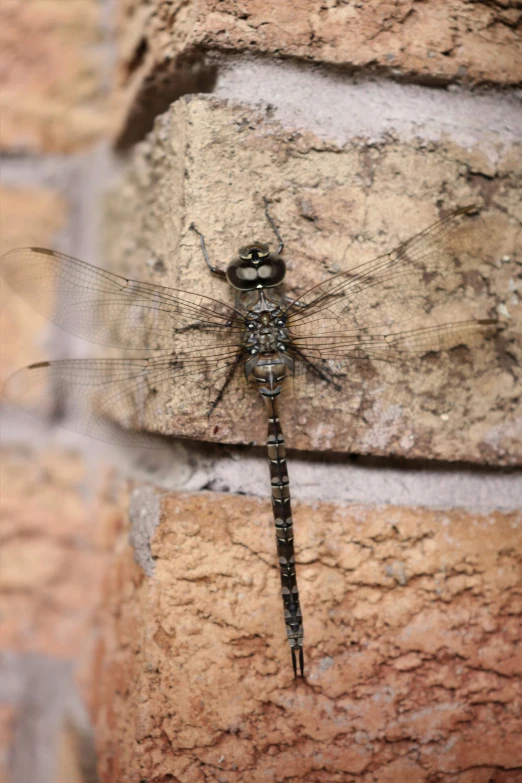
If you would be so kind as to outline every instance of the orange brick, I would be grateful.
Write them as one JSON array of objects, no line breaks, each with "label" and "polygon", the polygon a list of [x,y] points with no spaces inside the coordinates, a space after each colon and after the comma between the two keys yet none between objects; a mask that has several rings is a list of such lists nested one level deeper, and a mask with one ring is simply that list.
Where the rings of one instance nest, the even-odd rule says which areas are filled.
[{"label": "orange brick", "polygon": [[[5,186],[0,188],[0,255],[7,250],[22,246],[47,246],[52,245],[55,234],[64,226],[66,211],[66,205],[63,199],[56,191],[40,188],[28,188]],[[13,293],[0,277],[0,291],[2,302],[0,310],[0,385],[15,370],[28,363],[41,360],[45,358],[38,343],[42,333],[49,327],[49,322]]]},{"label": "orange brick", "polygon": [[11,151],[50,152],[66,152],[82,148],[98,140],[106,131],[108,118],[103,55],[99,47],[101,40],[101,5],[94,0],[22,0],[3,0],[0,11],[0,69],[3,74],[0,109],[2,116],[0,127],[0,149]]},{"label": "orange brick", "polygon": [[[329,783],[349,780],[421,781],[432,777],[446,783],[470,769],[522,766],[522,725],[518,706],[521,695],[520,662],[516,655],[520,624],[518,598],[521,580],[515,553],[521,548],[521,513],[480,514],[407,508],[296,504],[295,519],[299,587],[304,613],[306,681],[294,681],[284,630],[270,508],[268,502],[234,495],[157,493],[160,511],[147,522],[159,523],[150,546],[156,569],[149,579],[135,562],[130,548],[120,546],[105,592],[106,616],[94,679],[102,778],[109,783],[164,777],[191,783],[221,774],[231,783],[257,783],[277,776]],[[343,553],[352,552],[349,567],[343,567]]]},{"label": "orange brick", "polygon": [[0,532],[0,594],[2,601],[0,636],[2,647],[13,650],[36,652],[51,656],[78,657],[84,652],[91,633],[105,571],[105,556],[98,534],[99,526],[111,529],[114,507],[95,500],[87,503],[88,484],[84,466],[79,458],[67,453],[51,452],[36,456],[21,447],[2,451],[0,458],[0,498],[2,521]]},{"label": "orange brick", "polygon": [[120,77],[124,109],[121,136],[130,140],[138,134],[148,112],[150,125],[153,114],[165,109],[174,98],[185,91],[200,91],[211,86],[212,70],[204,55],[227,52],[269,56],[382,74],[425,83],[469,82],[479,84],[516,85],[522,78],[522,51],[519,28],[522,11],[511,4],[470,3],[464,0],[386,3],[373,0],[358,3],[276,0],[194,0],[187,4],[127,0],[120,4]]}]

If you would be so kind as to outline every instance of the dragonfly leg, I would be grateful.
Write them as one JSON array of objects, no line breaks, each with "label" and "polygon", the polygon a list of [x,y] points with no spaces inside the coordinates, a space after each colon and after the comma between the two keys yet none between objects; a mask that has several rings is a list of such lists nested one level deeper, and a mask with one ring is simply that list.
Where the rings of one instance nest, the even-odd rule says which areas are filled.
[{"label": "dragonfly leg", "polygon": [[265,213],[266,217],[270,224],[278,240],[279,244],[277,250],[278,256],[284,248],[284,242],[278,229],[272,217],[269,212],[268,207],[269,202],[267,198],[263,197],[265,208]]},{"label": "dragonfly leg", "polygon": [[214,274],[226,280],[226,273],[222,270],[217,267],[213,266],[210,261],[206,247],[204,237],[202,233],[198,230],[193,222],[192,222],[189,227],[192,230],[199,236],[202,252],[206,263],[210,271]]},{"label": "dragonfly leg", "polygon": [[307,305],[297,299],[292,299],[286,296],[285,297],[285,302],[287,307],[295,306],[296,307],[304,307]]}]

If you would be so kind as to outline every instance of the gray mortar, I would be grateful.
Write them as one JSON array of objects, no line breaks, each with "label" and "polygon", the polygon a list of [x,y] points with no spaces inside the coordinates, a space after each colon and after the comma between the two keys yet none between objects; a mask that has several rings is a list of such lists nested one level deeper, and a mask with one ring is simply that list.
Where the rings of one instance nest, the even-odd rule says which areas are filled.
[{"label": "gray mortar", "polygon": [[522,139],[522,107],[520,91],[509,93],[491,90],[478,93],[454,85],[441,89],[396,83],[385,79],[353,78],[329,72],[323,68],[288,62],[274,62],[258,58],[220,58],[218,76],[214,93],[217,97],[251,105],[262,103],[272,107],[274,117],[285,126],[309,132],[342,146],[358,138],[368,143],[377,143],[390,135],[407,141],[416,138],[435,143],[446,135],[459,145],[468,147],[478,143],[493,165],[499,158],[499,145],[510,145]]},{"label": "gray mortar", "polygon": [[106,144],[100,144],[89,153],[72,156],[63,156],[55,155],[37,158],[15,157],[3,159],[0,172],[0,182],[5,186],[28,188],[46,188],[55,191],[63,197],[69,208],[66,223],[62,231],[57,234],[53,247],[63,252],[76,255],[95,264],[99,261],[99,239],[101,214],[101,197],[112,169],[113,159]]},{"label": "gray mortar", "polygon": [[88,717],[72,677],[72,666],[70,662],[30,653],[1,652],[0,657],[0,703],[10,704],[15,710],[14,735],[8,758],[8,769],[11,783],[56,783],[56,750],[60,735],[67,725],[78,739],[80,762],[85,782],[95,783],[95,751]]},{"label": "gray mortar", "polygon": [[150,544],[155,531],[160,522],[160,501],[158,492],[151,486],[137,487],[131,494],[129,504],[129,517],[131,525],[129,539],[134,551],[135,560],[143,569],[148,576],[152,576],[154,572],[154,563],[151,551]]},{"label": "gray mortar", "polygon": [[[392,459],[361,458],[354,461],[346,457],[324,453],[319,456],[290,451],[289,464],[292,496],[297,500],[348,503],[392,504],[412,507],[421,506],[435,509],[462,508],[479,513],[516,510],[522,508],[522,483],[519,470],[431,463],[413,464],[404,461],[399,464]],[[165,447],[166,439],[157,439],[161,448],[142,450],[122,449],[74,434],[61,427],[47,428],[26,416],[0,417],[4,443],[30,440],[36,448],[55,447],[80,450],[93,478],[100,473],[100,463],[117,465],[121,475],[156,486],[162,490],[196,492],[204,490],[249,495],[269,499],[268,462],[263,448],[234,447],[171,439],[171,445]],[[157,525],[159,506],[151,502],[150,487],[135,491],[132,502],[133,535],[143,555],[142,543],[149,540],[149,533]],[[144,562],[139,561],[147,572],[150,562],[146,553]]]}]

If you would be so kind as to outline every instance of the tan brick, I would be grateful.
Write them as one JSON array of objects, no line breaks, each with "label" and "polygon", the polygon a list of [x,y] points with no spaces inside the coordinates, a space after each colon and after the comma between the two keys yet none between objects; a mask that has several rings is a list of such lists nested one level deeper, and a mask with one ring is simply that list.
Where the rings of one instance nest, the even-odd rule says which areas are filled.
[{"label": "tan brick", "polygon": [[[465,345],[406,362],[398,371],[387,362],[373,362],[362,399],[357,394],[355,368],[346,368],[349,378],[340,394],[326,401],[313,396],[293,398],[291,383],[282,399],[283,426],[289,446],[310,450],[325,449],[485,462],[511,463],[520,460],[518,365],[522,360],[517,333],[522,316],[516,260],[521,248],[519,182],[521,165],[504,174],[505,157],[514,165],[513,147],[500,148],[487,177],[470,177],[469,157],[487,159],[479,144],[462,148],[450,139],[436,143],[388,141],[340,146],[308,134],[294,134],[270,118],[270,113],[207,98],[180,101],[156,125],[155,131],[138,149],[120,187],[112,194],[107,208],[107,266],[130,276],[234,302],[233,294],[205,267],[197,237],[188,229],[192,220],[205,235],[211,257],[223,270],[239,246],[254,239],[275,241],[264,216],[262,196],[268,194],[274,201],[272,210],[284,236],[288,291],[291,298],[343,270],[390,251],[441,216],[438,206],[448,209],[475,202],[483,203],[482,217],[465,227],[455,244],[457,254],[464,279],[431,314],[438,324],[505,313],[512,317],[505,332],[479,346]],[[173,375],[147,396],[140,396],[139,425],[159,432],[236,443],[264,442],[266,424],[263,407],[254,389],[247,391],[240,377],[237,390],[229,386],[222,403],[209,419],[210,396],[194,404],[200,385],[180,382]],[[380,306],[393,312],[398,292],[393,291]],[[394,311],[399,330],[413,327],[407,317]],[[369,384],[380,393],[370,395]]]},{"label": "tan brick", "polygon": [[89,487],[85,467],[80,459],[68,453],[50,452],[36,456],[21,447],[2,451],[0,458],[0,498],[2,523],[0,529],[0,597],[2,604],[0,623],[1,646],[7,649],[36,652],[47,655],[72,658],[83,653],[90,638],[106,564],[103,540],[98,538],[99,526],[103,525],[106,535],[119,515],[111,505],[95,498],[88,500]]},{"label": "tan brick", "polygon": [[12,151],[28,151],[67,152],[85,147],[99,139],[107,130],[109,119],[104,55],[101,50],[101,4],[93,0],[70,0],[64,3],[60,0],[3,0],[0,11],[0,69],[3,73],[0,109],[2,116],[0,127],[0,149]]},{"label": "tan brick", "polygon": [[95,779],[85,777],[82,773],[81,764],[81,760],[76,733],[68,726],[64,726],[60,736],[58,752],[57,769],[57,778],[56,783],[91,783],[96,783]]},{"label": "tan brick", "polygon": [[374,0],[358,3],[276,0],[196,0],[189,3],[164,3],[159,0],[146,4],[139,0],[128,0],[120,4],[120,78],[124,92],[125,117],[122,121],[122,136],[137,136],[137,126],[148,112],[150,122],[158,105],[164,110],[174,97],[198,84],[201,91],[205,76],[204,53],[245,53],[297,59],[301,61],[386,74],[415,81],[437,83],[459,81],[505,85],[518,84],[522,78],[522,51],[519,27],[522,11],[513,4],[468,3],[464,0],[415,2],[384,3]]},{"label": "tan brick", "polygon": [[[51,246],[56,233],[65,225],[66,205],[62,197],[55,191],[42,188],[28,188],[4,186],[0,188],[0,255],[7,250],[22,246]],[[49,323],[11,291],[0,276],[0,292],[2,304],[0,311],[0,387],[7,376],[23,365],[46,358],[42,353],[39,339]]]},{"label": "tan brick", "polygon": [[[294,682],[284,627],[269,502],[246,497],[214,494],[158,494],[159,512],[151,549],[156,569],[152,578],[145,577],[122,538],[105,594],[106,617],[94,680],[102,780],[113,783],[165,777],[190,783],[221,775],[231,783],[255,783],[274,778],[343,783],[355,776],[362,781],[422,781],[432,777],[447,783],[471,768],[500,769],[522,765],[519,640],[521,575],[516,553],[521,548],[521,513],[476,514],[460,511],[297,503],[294,513],[300,593],[304,612],[306,680]],[[343,567],[343,553],[352,553],[349,567]]]},{"label": "tan brick", "polygon": [[14,709],[10,705],[0,704],[0,783],[12,783],[9,781],[7,765],[8,763],[9,747],[12,740],[12,735],[14,715]]}]

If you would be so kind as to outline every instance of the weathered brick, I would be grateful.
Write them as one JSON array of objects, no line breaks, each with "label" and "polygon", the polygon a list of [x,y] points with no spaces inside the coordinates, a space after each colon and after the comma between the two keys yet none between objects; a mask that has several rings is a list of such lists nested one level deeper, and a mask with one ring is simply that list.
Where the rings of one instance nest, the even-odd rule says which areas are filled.
[{"label": "weathered brick", "polygon": [[[0,190],[0,255],[5,251],[21,246],[51,246],[56,233],[64,226],[66,211],[66,203],[59,193],[50,189],[3,186]],[[0,277],[2,304],[0,311],[0,338],[1,346],[0,369],[0,385],[10,374],[23,365],[46,358],[42,353],[38,338],[50,323],[30,307],[11,291]]]},{"label": "weathered brick", "polygon": [[36,652],[47,655],[73,658],[86,650],[100,596],[101,582],[104,577],[106,561],[103,541],[98,538],[100,526],[104,526],[105,536],[118,519],[118,513],[114,506],[95,500],[87,501],[89,487],[85,467],[80,459],[68,453],[51,452],[37,456],[25,448],[13,448],[2,451],[0,464],[1,504],[2,523],[0,530],[0,594],[3,606],[0,621],[1,646],[6,649]]},{"label": "weathered brick", "polygon": [[[112,195],[108,203],[106,265],[129,276],[211,296],[233,304],[233,294],[205,267],[197,236],[188,228],[192,220],[205,235],[209,254],[223,270],[239,246],[254,239],[275,242],[263,212],[262,195],[273,198],[272,212],[286,240],[287,289],[291,298],[340,271],[388,251],[437,220],[441,210],[476,202],[484,206],[482,218],[464,227],[455,251],[467,282],[451,292],[431,316],[441,323],[506,314],[510,317],[507,330],[479,346],[461,345],[403,365],[399,373],[387,362],[373,362],[373,388],[380,388],[379,395],[363,397],[362,409],[351,384],[328,402],[311,397],[294,398],[290,383],[282,401],[283,425],[289,446],[310,450],[325,449],[510,464],[520,459],[520,438],[516,424],[520,409],[516,363],[522,361],[517,333],[522,315],[518,285],[517,258],[521,248],[519,192],[520,160],[516,163],[512,145],[499,146],[493,160],[479,146],[461,147],[450,138],[431,143],[388,139],[378,143],[359,141],[344,145],[323,141],[310,133],[295,133],[270,118],[270,110],[256,110],[211,98],[184,99],[157,121],[155,131],[138,149],[120,187]],[[254,390],[228,388],[221,405],[208,418],[211,396],[193,402],[200,386],[177,380],[174,372],[147,396],[140,395],[139,424],[162,433],[229,442],[263,442],[266,427],[264,409]],[[397,315],[397,330],[411,328],[406,316]],[[481,170],[477,161],[488,161],[488,175],[470,174]],[[394,309],[397,294],[380,306]],[[360,409],[364,411],[365,429],[361,429]],[[505,171],[506,158],[514,168]]]},{"label": "weathered brick", "polygon": [[307,681],[294,682],[283,622],[270,507],[267,501],[232,495],[164,493],[147,488],[147,497],[156,492],[157,507],[147,524],[157,529],[150,542],[155,574],[147,578],[122,538],[105,592],[106,616],[94,680],[102,779],[108,783],[173,779],[191,783],[221,774],[231,783],[257,783],[274,777],[326,783],[385,781],[458,780],[471,768],[485,768],[496,781],[495,772],[522,766],[519,636],[521,575],[516,553],[521,548],[521,513],[476,514],[460,511],[297,503],[294,513],[299,583],[304,616]]},{"label": "weathered brick", "polygon": [[[93,780],[94,763],[86,716],[71,676],[73,670],[87,704],[91,703],[91,657],[93,653],[96,618],[109,559],[107,555],[120,524],[120,513],[108,493],[93,491],[87,469],[80,458],[66,452],[52,451],[35,454],[23,447],[10,447],[0,453],[0,645],[2,676],[0,684],[0,701],[8,702],[0,713],[0,776],[12,770],[16,780],[50,780],[45,771],[53,767],[56,783]],[[80,768],[85,770],[85,777],[80,777]]]},{"label": "weathered brick", "polygon": [[0,125],[0,149],[12,152],[28,151],[69,152],[93,143],[107,132],[109,121],[106,61],[100,46],[102,33],[101,4],[93,0],[73,0],[65,3],[60,0],[3,0],[0,11],[0,69],[3,74],[0,107],[2,118]]},{"label": "weathered brick", "polygon": [[123,86],[122,140],[129,141],[139,136],[145,126],[176,97],[185,92],[209,89],[212,81],[212,55],[227,53],[253,54],[335,66],[341,69],[383,73],[399,79],[436,84],[460,81],[482,84],[514,85],[522,81],[522,53],[520,30],[521,9],[514,3],[469,2],[457,0],[442,4],[436,0],[420,3],[409,0],[394,3],[370,2],[318,2],[309,0],[297,4],[286,0],[193,0],[189,3],[165,3],[158,0],[146,4],[140,0],[127,0],[120,4],[120,80]]}]

